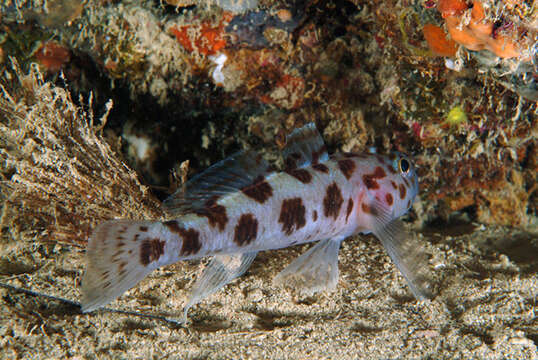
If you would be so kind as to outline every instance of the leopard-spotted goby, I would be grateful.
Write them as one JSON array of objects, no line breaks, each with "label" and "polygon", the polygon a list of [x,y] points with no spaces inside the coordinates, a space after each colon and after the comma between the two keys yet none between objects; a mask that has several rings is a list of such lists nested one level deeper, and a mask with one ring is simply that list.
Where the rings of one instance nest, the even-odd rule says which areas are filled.
[{"label": "leopard-spotted goby", "polygon": [[82,283],[82,311],[89,312],[107,304],[135,285],[154,269],[183,260],[213,256],[211,261],[195,284],[194,289],[184,309],[185,317],[188,309],[245,272],[259,251],[276,249],[309,242],[319,242],[284,269],[275,279],[279,283],[293,284],[308,294],[336,287],[338,276],[338,255],[340,244],[345,238],[358,233],[373,233],[382,243],[394,262],[406,279],[413,294],[420,300],[429,296],[427,266],[420,248],[405,231],[399,218],[409,210],[418,192],[418,180],[413,164],[409,158],[399,153],[384,156],[376,154],[340,153],[329,156],[322,138],[312,123],[290,133],[283,154],[285,164],[282,171],[276,171],[254,151],[242,151],[214,165],[188,182],[184,187],[163,203],[173,215],[173,219],[165,222],[141,220],[111,220],[97,227],[90,239],[87,249],[87,267]]}]

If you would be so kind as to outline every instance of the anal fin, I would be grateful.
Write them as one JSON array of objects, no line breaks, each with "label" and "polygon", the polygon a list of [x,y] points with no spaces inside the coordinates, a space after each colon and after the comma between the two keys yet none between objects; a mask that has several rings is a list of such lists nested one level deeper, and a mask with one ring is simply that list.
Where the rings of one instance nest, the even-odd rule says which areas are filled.
[{"label": "anal fin", "polygon": [[342,239],[326,239],[319,242],[297,258],[275,277],[273,282],[278,285],[294,287],[298,289],[300,293],[307,295],[326,290],[334,290],[337,284],[339,275],[338,266],[338,253]]},{"label": "anal fin", "polygon": [[184,309],[184,322],[187,323],[187,314],[189,309],[220,289],[233,280],[245,273],[252,263],[258,252],[250,252],[248,253],[225,255],[218,255],[214,256],[208,265],[204,270],[201,276],[194,285],[194,288]]}]

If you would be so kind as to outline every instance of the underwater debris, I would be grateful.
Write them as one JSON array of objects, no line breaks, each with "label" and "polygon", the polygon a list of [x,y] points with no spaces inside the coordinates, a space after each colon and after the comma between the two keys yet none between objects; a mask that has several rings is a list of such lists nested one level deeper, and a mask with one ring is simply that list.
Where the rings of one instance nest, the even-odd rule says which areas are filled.
[{"label": "underwater debris", "polygon": [[90,231],[98,222],[119,216],[140,217],[149,216],[157,218],[162,215],[160,207],[147,188],[141,185],[135,173],[126,166],[103,137],[102,130],[111,107],[110,102],[98,124],[92,113],[85,113],[81,107],[75,105],[67,91],[45,82],[40,74],[35,70],[24,76],[17,68],[11,75],[18,81],[13,88],[3,88],[0,97],[0,156],[1,160],[0,175],[3,181],[0,191],[2,202],[2,215],[0,222],[2,231],[7,231],[14,237],[30,240],[62,242],[82,246],[86,243]]}]

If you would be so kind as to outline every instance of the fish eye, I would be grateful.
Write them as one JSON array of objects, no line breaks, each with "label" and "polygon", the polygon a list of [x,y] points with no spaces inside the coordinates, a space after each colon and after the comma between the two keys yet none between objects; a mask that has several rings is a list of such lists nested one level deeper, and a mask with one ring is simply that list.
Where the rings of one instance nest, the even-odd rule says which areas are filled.
[{"label": "fish eye", "polygon": [[407,173],[410,169],[410,164],[408,160],[404,158],[401,158],[398,164],[400,172],[405,173]]}]

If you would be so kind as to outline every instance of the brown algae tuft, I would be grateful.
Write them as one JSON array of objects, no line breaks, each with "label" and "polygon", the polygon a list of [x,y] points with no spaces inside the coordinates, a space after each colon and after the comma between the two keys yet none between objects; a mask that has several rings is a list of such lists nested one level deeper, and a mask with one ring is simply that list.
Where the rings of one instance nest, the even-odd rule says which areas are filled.
[{"label": "brown algae tuft", "polygon": [[0,99],[0,146],[2,187],[0,194],[3,204],[1,221],[2,229],[13,234],[22,234],[23,239],[35,238],[84,245],[90,231],[97,222],[120,216],[157,218],[162,215],[158,204],[146,187],[140,184],[134,171],[128,168],[103,136],[103,129],[111,103],[99,120],[95,120],[93,114],[74,104],[70,94],[65,90],[44,82],[40,74],[34,70],[24,76],[17,68],[13,75],[17,80],[11,89],[2,88]]}]

